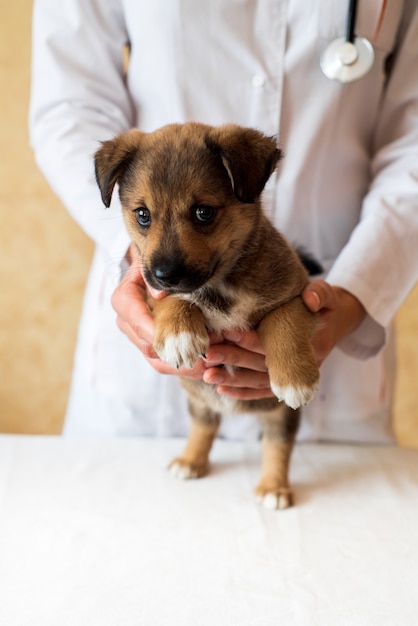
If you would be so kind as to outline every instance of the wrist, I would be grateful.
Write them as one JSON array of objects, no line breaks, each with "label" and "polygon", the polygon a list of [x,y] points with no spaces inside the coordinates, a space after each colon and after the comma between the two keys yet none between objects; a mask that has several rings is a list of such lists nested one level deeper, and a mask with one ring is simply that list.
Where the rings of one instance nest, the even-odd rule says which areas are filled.
[{"label": "wrist", "polygon": [[366,317],[367,313],[364,307],[357,297],[343,288],[338,286],[334,287],[337,296],[340,321],[337,342],[341,340],[355,331]]}]

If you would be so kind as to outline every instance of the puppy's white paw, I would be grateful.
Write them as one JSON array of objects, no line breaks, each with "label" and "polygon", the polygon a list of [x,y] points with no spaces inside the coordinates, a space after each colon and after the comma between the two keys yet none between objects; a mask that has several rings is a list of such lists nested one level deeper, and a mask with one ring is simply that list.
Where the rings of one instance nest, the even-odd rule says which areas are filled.
[{"label": "puppy's white paw", "polygon": [[305,386],[294,386],[290,385],[286,386],[279,386],[272,383],[271,388],[273,392],[279,401],[284,401],[286,405],[293,409],[296,409],[309,403],[313,397],[317,389],[317,384],[311,387]]},{"label": "puppy's white paw", "polygon": [[209,465],[207,459],[197,459],[193,462],[184,458],[180,457],[173,460],[169,466],[169,473],[175,478],[183,480],[197,479],[201,478],[207,474],[209,470]]},{"label": "puppy's white paw", "polygon": [[173,367],[178,369],[183,366],[191,369],[200,356],[205,354],[209,344],[208,335],[197,335],[187,332],[182,332],[176,335],[169,335],[162,341],[156,343],[155,348],[159,356],[164,362]]},{"label": "puppy's white paw", "polygon": [[292,498],[290,492],[288,493],[266,493],[263,495],[257,495],[256,500],[265,508],[271,510],[283,510],[288,508],[292,506]]},{"label": "puppy's white paw", "polygon": [[198,478],[198,473],[196,469],[189,465],[185,465],[177,462],[174,462],[170,465],[169,470],[170,474],[175,478],[183,480],[186,480]]}]

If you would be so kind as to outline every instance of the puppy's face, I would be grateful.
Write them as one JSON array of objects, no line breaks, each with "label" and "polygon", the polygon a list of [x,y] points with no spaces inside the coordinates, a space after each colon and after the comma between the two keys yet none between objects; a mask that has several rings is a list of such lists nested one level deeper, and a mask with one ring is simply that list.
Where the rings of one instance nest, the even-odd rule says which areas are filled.
[{"label": "puppy's face", "polygon": [[260,213],[259,196],[280,155],[274,141],[253,130],[230,125],[218,128],[190,123],[182,125],[171,125],[149,134],[134,130],[124,133],[112,141],[104,143],[96,155],[96,174],[104,202],[108,207],[114,185],[118,182],[121,201],[128,232],[140,251],[146,280],[153,287],[175,293],[189,293],[206,285],[215,285],[228,275],[257,226]]}]

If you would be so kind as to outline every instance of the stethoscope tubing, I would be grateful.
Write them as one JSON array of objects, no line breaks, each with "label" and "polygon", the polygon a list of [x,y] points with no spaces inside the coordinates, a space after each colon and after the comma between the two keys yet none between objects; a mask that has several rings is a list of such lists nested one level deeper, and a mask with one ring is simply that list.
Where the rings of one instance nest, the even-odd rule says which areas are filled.
[{"label": "stethoscope tubing", "polygon": [[355,39],[355,28],[356,18],[357,12],[358,0],[349,0],[349,4],[346,23],[346,32],[345,37],[346,41],[353,44]]}]

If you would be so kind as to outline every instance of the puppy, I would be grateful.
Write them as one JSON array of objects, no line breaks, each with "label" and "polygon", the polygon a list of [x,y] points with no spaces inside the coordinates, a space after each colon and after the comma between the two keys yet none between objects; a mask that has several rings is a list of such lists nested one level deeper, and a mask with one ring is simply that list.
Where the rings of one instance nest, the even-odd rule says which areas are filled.
[{"label": "puppy", "polygon": [[299,422],[299,407],[310,401],[318,385],[319,373],[310,341],[318,319],[305,308],[300,295],[308,281],[308,274],[298,255],[266,217],[261,207],[260,194],[282,155],[275,141],[255,130],[232,125],[213,127],[197,123],[168,125],[152,133],[131,130],[102,145],[95,155],[96,176],[104,204],[108,207],[114,187],[117,182],[127,230],[140,252],[146,281],[154,288],[168,291],[169,296],[161,300],[148,299],[155,321],[154,348],[162,360],[176,368],[191,367],[204,356],[209,346],[209,331],[220,333],[232,329],[257,329],[263,346],[272,390],[277,398],[243,401],[220,396],[212,385],[200,381],[181,379],[187,392],[192,425],[184,452],[169,466],[174,474],[185,479],[203,477],[208,471],[209,453],[219,426],[222,412],[254,412],[263,424],[263,454],[261,479],[254,493],[269,508],[286,508],[293,502],[288,480],[289,461]]}]

